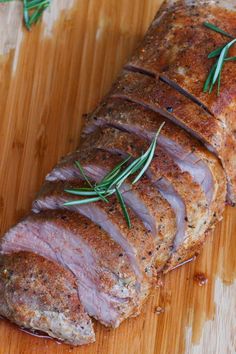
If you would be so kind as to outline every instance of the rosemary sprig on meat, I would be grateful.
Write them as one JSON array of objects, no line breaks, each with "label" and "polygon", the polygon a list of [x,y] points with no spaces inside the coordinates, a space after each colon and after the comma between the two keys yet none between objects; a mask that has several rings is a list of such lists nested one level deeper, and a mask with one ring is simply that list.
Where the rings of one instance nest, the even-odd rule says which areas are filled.
[{"label": "rosemary sprig on meat", "polygon": [[236,42],[236,38],[232,35],[226,32],[213,24],[206,22],[204,22],[204,26],[231,39],[230,41],[209,53],[208,58],[209,59],[217,58],[210,70],[207,78],[204,84],[203,91],[203,92],[207,92],[211,93],[213,89],[215,84],[217,83],[217,94],[219,95],[220,91],[221,77],[222,72],[225,62],[231,61],[235,61],[236,57],[227,57],[229,50]]},{"label": "rosemary sprig on meat", "polygon": [[127,158],[115,167],[115,168],[105,175],[103,179],[98,183],[92,184],[81,165],[78,161],[74,162],[79,169],[82,177],[88,185],[88,187],[82,188],[66,189],[65,192],[74,195],[80,196],[80,199],[66,202],[64,205],[67,206],[90,203],[92,202],[103,201],[107,203],[109,202],[109,197],[115,193],[119,202],[126,221],[129,228],[131,227],[131,222],[128,211],[124,199],[120,190],[123,183],[132,175],[137,174],[135,178],[133,179],[132,184],[134,184],[138,182],[146,171],[150,165],[154,156],[157,143],[157,139],[163,126],[164,126],[165,122],[163,122],[159,128],[154,138],[146,152],[139,157],[135,159],[127,165],[127,164],[131,159],[131,155]]},{"label": "rosemary sprig on meat", "polygon": [[[51,0],[21,0],[23,4],[23,15],[24,23],[27,29],[30,30],[32,26],[38,22],[46,8],[48,8],[51,2]],[[0,3],[3,3],[13,1],[11,0],[0,0]]]}]

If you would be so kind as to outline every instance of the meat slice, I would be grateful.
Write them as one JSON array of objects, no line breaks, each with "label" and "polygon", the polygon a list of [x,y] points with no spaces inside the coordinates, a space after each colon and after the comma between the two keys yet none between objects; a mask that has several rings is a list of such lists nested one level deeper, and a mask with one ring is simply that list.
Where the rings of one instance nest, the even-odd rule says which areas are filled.
[{"label": "meat slice", "polygon": [[200,107],[191,101],[183,95],[163,82],[139,73],[129,72],[124,72],[114,86],[111,92],[111,96],[125,99],[139,104],[163,115],[192,134],[194,136],[204,143],[208,150],[215,153],[219,157],[226,172],[228,183],[228,200],[234,203],[236,194],[236,161],[234,157],[236,152],[236,142],[232,134],[228,132],[223,123],[205,111]]},{"label": "meat slice", "polygon": [[182,171],[189,172],[195,182],[201,185],[206,197],[211,212],[212,224],[214,225],[216,220],[221,220],[226,196],[226,181],[224,172],[218,160],[213,154],[209,152],[195,139],[182,129],[164,118],[160,115],[146,108],[134,103],[119,99],[108,99],[92,114],[87,118],[83,133],[85,142],[89,133],[93,142],[96,137],[94,132],[94,138],[91,134],[98,127],[113,127],[130,132],[130,133],[145,139],[151,140],[165,120],[165,123],[158,138],[158,145],[167,152]]},{"label": "meat slice", "polygon": [[[150,232],[144,228],[142,223],[130,209],[129,214],[132,226],[130,229],[129,229],[120,207],[117,202],[116,198],[113,196],[109,198],[110,203],[100,202],[76,205],[76,211],[78,211],[98,225],[107,232],[112,239],[120,245],[125,253],[128,257],[139,282],[140,292],[145,294],[150,285],[150,283],[155,272],[153,268],[156,252],[154,240]],[[83,182],[79,185],[79,180],[77,186],[82,187],[86,186]],[[64,201],[65,197],[63,190],[62,191],[62,201]],[[66,200],[74,200],[73,197],[68,196]],[[53,203],[51,208],[55,208],[55,203]],[[34,211],[36,206],[34,205]]]},{"label": "meat slice", "polygon": [[[170,268],[173,267],[189,258],[195,250],[203,241],[205,237],[204,234],[210,224],[209,211],[207,205],[206,197],[201,188],[201,186],[194,182],[188,172],[182,172],[170,156],[158,146],[157,146],[153,160],[147,173],[149,177],[159,189],[163,196],[168,200],[176,214],[177,229],[173,249],[174,251],[170,263]],[[147,150],[148,146],[147,142],[128,133],[108,128],[104,132],[99,144],[97,143],[98,147],[116,153],[120,153],[124,156],[130,155],[135,157],[140,156],[142,152]]]},{"label": "meat slice", "polygon": [[94,224],[88,219],[79,214],[68,211],[52,211],[48,210],[39,214],[34,214],[29,216],[14,227],[4,236],[1,245],[1,253],[9,253],[21,251],[30,251],[41,255],[49,259],[59,263],[70,270],[76,276],[78,287],[78,292],[82,303],[86,311],[105,325],[116,327],[128,316],[137,314],[146,294],[137,277],[131,266],[126,252],[104,232],[101,228]]},{"label": "meat slice", "polygon": [[[232,132],[236,130],[235,111],[236,113],[236,101],[235,97],[236,89],[236,81],[235,83],[236,70],[235,63],[229,61],[224,67],[222,71],[221,80],[220,95],[217,94],[215,89],[212,94],[207,94],[203,92],[204,83],[215,60],[209,60],[208,56],[210,52],[224,45],[232,39],[226,37],[204,26],[203,23],[208,22],[212,23],[229,33],[235,38],[236,36],[236,9],[232,1],[219,0],[189,1],[170,0],[172,1],[166,1],[158,13],[144,39],[129,62],[128,67],[134,69],[149,73],[160,77],[174,87],[180,89],[183,93],[202,106],[209,112],[222,121]],[[236,52],[233,46],[228,56],[234,56]]]},{"label": "meat slice", "polygon": [[11,321],[24,328],[33,331],[40,331],[46,333],[50,336],[75,346],[94,342],[95,338],[92,322],[85,312],[78,297],[76,280],[72,273],[57,264],[35,254],[26,252],[21,252],[8,255],[0,256],[0,314]]},{"label": "meat slice", "polygon": [[[155,246],[158,251],[155,264],[158,270],[162,268],[169,256],[170,251],[175,233],[176,225],[175,215],[168,201],[164,199],[157,189],[150,181],[147,177],[143,177],[141,181],[132,186],[129,180],[121,186],[120,190],[126,203],[142,221],[147,230],[151,232],[154,237]],[[95,150],[89,151],[87,149],[85,155],[79,151],[68,156],[48,175],[47,179],[51,181],[70,180],[72,184],[54,183],[46,184],[39,195],[34,204],[34,210],[42,208],[48,208],[49,203],[53,208],[66,208],[80,211],[80,208],[84,209],[86,207],[76,205],[67,207],[62,204],[69,199],[76,200],[76,198],[65,194],[62,190],[78,187],[78,181],[83,177],[78,168],[76,168],[74,162],[79,160],[87,176],[94,181],[99,181],[118,164],[123,161],[119,155],[115,155],[111,153],[99,150]],[[58,193],[60,196],[60,207],[57,201]],[[95,147],[95,138],[92,143]],[[99,139],[99,135],[96,139]]]},{"label": "meat slice", "polygon": [[[191,176],[186,172],[182,172],[174,162],[169,155],[164,152],[160,147],[156,147],[155,156],[147,173],[148,176],[171,205],[176,215],[177,228],[173,248],[173,253],[169,262],[168,268],[170,269],[190,258],[199,246],[204,241],[204,233],[208,226],[210,220],[208,210],[206,198],[200,186],[192,180]],[[106,131],[104,135],[105,139],[101,141],[100,148],[107,149],[116,153],[123,153],[125,157],[127,152],[135,157],[147,149],[148,143],[134,137],[129,134],[116,131],[110,132]]]},{"label": "meat slice", "polygon": [[[173,211],[170,206],[159,194],[156,188],[152,187],[150,183],[147,183],[147,186],[137,187],[137,199],[135,199],[135,193],[123,190],[122,194],[125,201],[128,206],[136,208],[136,211],[140,212],[140,217],[147,220],[146,225],[147,230],[151,231],[150,228],[150,222],[153,222],[156,229],[154,243],[157,252],[156,253],[155,265],[158,271],[162,269],[170,255],[172,245],[175,234],[175,216]],[[64,192],[65,187],[69,189],[79,187],[79,181],[65,184],[64,182],[58,181],[59,182],[49,183],[45,185],[42,192],[34,203],[32,208],[36,212],[46,209],[62,209],[73,210],[73,211],[88,215],[87,208],[78,205],[69,206],[63,205],[67,200],[74,201],[78,199],[76,196],[70,196]],[[153,206],[155,205],[155,210],[144,208],[142,207],[141,192],[144,200],[154,197],[156,197],[152,200]],[[89,214],[93,214],[94,206],[89,206],[91,210]],[[97,205],[94,212],[97,212]],[[150,190],[150,195],[146,194]],[[104,225],[102,227],[106,228],[108,226]]]},{"label": "meat slice", "polygon": [[[124,199],[129,207],[133,209],[134,213],[141,219],[148,230],[156,237],[164,238],[166,234],[170,234],[174,230],[174,225],[169,225],[170,229],[162,229],[166,226],[160,224],[165,215],[172,220],[173,216],[170,206],[162,197],[156,188],[151,183],[148,178],[144,176],[142,182],[138,182],[133,186],[130,178],[125,181],[120,188]],[[124,160],[119,154],[115,155],[109,152],[95,149],[89,150],[84,150],[84,144],[81,145],[81,150],[65,157],[54,169],[47,177],[47,181],[55,181],[59,180],[64,181],[69,181],[76,185],[76,179],[82,179],[83,177],[79,169],[75,165],[75,161],[79,161],[89,179],[94,182],[98,182],[102,180],[107,173],[108,173]],[[93,141],[93,146],[100,142],[102,131],[98,135],[90,136]],[[42,193],[39,193],[39,198],[43,195],[47,195],[47,185],[42,188]],[[161,208],[157,210],[156,205],[161,204]],[[64,186],[64,188],[71,189],[68,186]]]}]

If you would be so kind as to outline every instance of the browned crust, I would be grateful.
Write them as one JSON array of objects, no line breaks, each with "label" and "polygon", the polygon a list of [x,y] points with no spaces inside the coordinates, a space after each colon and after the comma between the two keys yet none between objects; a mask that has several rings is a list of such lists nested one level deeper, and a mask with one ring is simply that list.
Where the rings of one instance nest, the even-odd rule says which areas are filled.
[{"label": "browned crust", "polygon": [[[6,253],[10,253],[16,250],[31,250],[32,245],[30,239],[31,235],[38,236],[34,230],[36,225],[36,230],[51,225],[53,232],[49,240],[44,241],[39,234],[38,238],[47,244],[50,243],[50,247],[55,255],[48,254],[37,244],[38,248],[33,247],[33,250],[43,256],[52,258],[61,264],[61,251],[63,254],[63,249],[70,249],[74,247],[77,257],[80,257],[81,247],[81,242],[88,247],[94,258],[93,270],[90,274],[92,280],[98,291],[110,295],[112,300],[115,296],[118,300],[113,302],[112,306],[119,315],[119,320],[111,324],[98,317],[97,319],[103,324],[116,327],[126,318],[139,312],[142,304],[148,292],[151,282],[147,282],[143,281],[141,289],[137,291],[137,276],[135,275],[129,260],[122,248],[115,242],[99,227],[86,218],[75,212],[64,210],[46,210],[38,214],[32,214],[18,224],[7,233],[2,241],[2,251]],[[50,199],[50,193],[55,198],[59,198],[64,188],[58,189],[64,185],[57,185],[57,183],[52,183],[45,191],[45,197]],[[62,248],[57,251],[56,240],[59,236]],[[76,244],[74,240],[70,241],[73,236],[79,239],[80,243]],[[22,242],[21,238],[24,237],[24,232],[28,232],[28,237]],[[79,274],[76,274],[79,285],[81,279]],[[65,264],[70,268],[70,264],[65,260]]]},{"label": "browned crust", "polygon": [[[156,132],[165,119],[158,114],[139,105],[118,99],[110,99],[106,102],[87,120],[87,124],[92,124],[100,126],[113,125],[122,129],[129,129],[126,127],[135,125],[139,130],[139,134],[145,136],[145,132]],[[214,227],[216,222],[222,219],[222,216],[225,205],[226,187],[226,180],[224,172],[217,158],[209,152],[195,139],[182,129],[170,122],[166,121],[161,133],[163,135],[167,138],[179,144],[187,153],[192,152],[201,160],[203,160],[208,166],[212,174],[214,181],[214,191],[213,200],[211,204],[209,218],[211,219],[210,228]],[[168,269],[172,268],[176,265],[190,258],[195,254],[194,243],[188,253],[183,250],[181,256],[172,258],[172,263],[168,263]],[[196,252],[198,253],[200,246],[204,239],[204,235],[199,241]]]},{"label": "browned crust", "polygon": [[164,274],[177,268],[193,260],[200,254],[201,250],[209,235],[211,231],[208,229],[199,239],[194,242],[191,243],[191,245],[187,245],[187,247],[182,247],[181,249],[178,253],[174,253],[172,257],[169,259],[164,268],[163,271]]},{"label": "browned crust", "polygon": [[[119,276],[130,281],[130,283],[135,282],[135,277],[128,259],[126,255],[118,244],[110,238],[110,236],[98,226],[85,217],[75,212],[64,210],[47,210],[37,214],[33,214],[28,217],[28,220],[34,223],[50,222],[56,226],[59,230],[66,230],[76,235],[83,240],[84,243],[89,246],[91,251],[94,255],[100,266],[110,270]],[[49,183],[45,184],[40,198],[46,198],[52,195],[56,198],[63,194],[64,195],[65,184],[61,181],[54,183]],[[76,185],[67,184],[68,187]]]},{"label": "browned crust", "polygon": [[[129,187],[133,189],[133,193],[136,193],[139,199],[141,199],[149,211],[155,218],[158,230],[158,237],[155,241],[156,248],[158,249],[158,253],[156,263],[157,268],[161,269],[169,255],[169,251],[173,241],[175,226],[175,218],[174,213],[169,204],[147,178],[143,177],[142,181]],[[80,150],[73,156],[73,160],[79,158],[83,167],[91,165],[101,167],[109,172],[111,170],[119,163],[123,160],[119,155],[112,154],[106,151],[97,150],[87,151],[84,155],[84,143],[81,144],[82,153]],[[63,183],[58,180],[58,183],[45,185],[42,190],[42,193],[38,195],[41,198],[48,195],[48,186],[51,192],[55,195],[56,191],[63,191]],[[93,147],[100,145],[102,132],[96,132],[90,137],[93,141]],[[72,161],[71,157],[69,159],[65,159],[63,164],[58,168],[74,168],[70,166]],[[70,184],[64,186],[64,188],[76,187],[76,181],[74,177]],[[91,139],[84,139],[85,143]],[[106,136],[103,136],[105,140],[106,142]]]},{"label": "browned crust", "polygon": [[[220,94],[218,97],[215,90],[212,94],[204,94],[203,89],[204,83],[214,61],[207,58],[209,53],[213,50],[223,45],[230,40],[216,32],[208,29],[202,24],[205,21],[213,23],[234,36],[236,36],[236,9],[232,2],[227,1],[232,10],[226,9],[226,1],[215,1],[215,5],[209,1],[202,1],[189,5],[190,1],[175,1],[173,6],[173,1],[169,2],[167,1],[158,13],[144,39],[137,49],[126,68],[135,68],[161,77],[172,84],[176,84],[194,99],[212,113],[215,117],[221,121],[226,129],[225,133],[220,133],[222,142],[217,151],[221,159],[229,179],[229,184],[232,202],[236,202],[236,163],[234,157],[236,153],[236,122],[235,118],[236,110],[236,66],[234,62],[228,62],[224,67],[221,78],[221,83]],[[236,52],[236,48],[234,45],[228,55],[235,56]]]},{"label": "browned crust", "polygon": [[[127,225],[127,224],[120,206],[115,196],[110,196],[108,204],[102,201],[100,202],[96,202],[96,207],[102,210],[107,216],[114,226],[118,228],[118,229],[134,250],[140,269],[144,276],[147,282],[147,275],[148,277],[148,282],[152,281],[152,275],[155,275],[155,272],[153,268],[156,252],[154,240],[151,234],[144,227],[142,223],[139,219],[133,212],[131,209],[128,210],[132,226],[130,230]],[[53,187],[55,186],[50,187],[50,191],[46,191],[43,197],[49,197],[51,192],[51,196],[58,197],[62,197],[66,199],[75,200],[80,199],[76,196],[69,197],[64,191],[65,186],[67,186],[62,183],[57,184],[58,188]],[[78,179],[72,185],[78,188],[85,186],[84,182]],[[70,227],[71,222],[67,221],[64,227]],[[101,152],[96,154],[101,156],[102,152]],[[57,207],[59,208],[63,208],[63,205]],[[72,226],[73,229],[73,223]]]},{"label": "browned crust", "polygon": [[[35,254],[26,252],[21,252],[5,256],[0,256],[0,287],[1,295],[0,306],[1,314],[22,327],[34,330],[35,329],[41,330],[59,339],[75,345],[94,342],[95,339],[91,321],[84,311],[77,294],[77,285],[74,276],[69,272],[55,263]],[[57,317],[60,313],[64,317],[68,327],[71,326],[71,337],[67,337],[62,328],[61,336],[59,336],[60,328],[56,332],[53,328],[50,313]],[[83,326],[86,326],[89,331],[88,336],[83,335]],[[81,342],[76,338],[81,330]],[[72,327],[74,327],[74,334],[72,328]]]},{"label": "browned crust", "polygon": [[[206,108],[227,124],[233,131],[236,127],[235,118],[235,105],[236,85],[235,81],[236,71],[235,64],[231,62],[227,64],[222,72],[221,89],[221,96],[214,94],[203,94],[203,88],[206,77],[212,65],[213,61],[208,59],[208,54],[215,49],[227,43],[230,39],[214,31],[207,29],[202,23],[209,22],[213,23],[234,36],[236,36],[235,22],[236,10],[230,11],[220,6],[223,2],[217,2],[217,6],[207,0],[204,5],[198,2],[194,4],[188,5],[189,1],[176,1],[174,5],[169,6],[167,2],[158,13],[144,39],[130,61],[129,65],[152,72],[154,74],[160,75],[174,81],[182,88],[191,94],[204,104]],[[229,55],[235,55],[235,48],[233,47]]]},{"label": "browned crust", "polygon": [[211,153],[200,143],[185,131],[176,125],[166,119],[157,113],[139,105],[134,103],[119,99],[107,99],[87,120],[85,130],[89,125],[100,126],[116,126],[117,128],[125,130],[132,129],[131,127],[135,127],[140,137],[146,137],[148,133],[155,133],[165,120],[165,124],[160,134],[182,147],[186,154],[194,153],[197,158],[204,161],[207,165],[211,172],[214,180],[214,191],[213,200],[211,207],[213,222],[222,219],[222,214],[224,209],[226,196],[226,181],[225,174],[218,159]]},{"label": "browned crust", "polygon": [[82,142],[81,148],[74,152],[70,153],[63,157],[61,159],[57,165],[53,169],[46,177],[46,181],[56,181],[61,179],[58,174],[61,170],[66,170],[71,172],[66,176],[66,181],[73,181],[77,179],[80,175],[79,169],[75,166],[75,161],[79,161],[81,165],[86,164],[92,163],[95,165],[97,164],[109,169],[109,165],[112,168],[116,166],[117,164],[121,162],[120,156],[114,157],[112,165],[110,153],[103,153],[102,158],[100,154],[94,151],[93,147],[96,143],[96,142],[99,137],[96,133],[91,136],[93,138],[93,142],[87,149],[87,139]]},{"label": "browned crust", "polygon": [[164,274],[177,268],[195,259],[200,253],[204,243],[206,240],[207,233],[201,235],[197,241],[187,245],[187,247],[183,247],[177,252],[173,253],[172,257],[167,261],[163,270]]},{"label": "browned crust", "polygon": [[157,270],[160,271],[164,266],[168,258],[169,258],[174,239],[176,228],[176,224],[175,215],[173,210],[168,202],[162,197],[157,188],[153,186],[150,180],[144,175],[141,180],[134,185],[133,186],[134,191],[138,194],[139,197],[144,203],[149,210],[150,214],[154,216],[157,224],[158,230],[158,236],[155,242],[156,247],[157,251],[155,263]]},{"label": "browned crust", "polygon": [[[157,146],[155,155],[150,166],[151,171],[155,180],[165,177],[181,197],[185,204],[187,220],[186,221],[186,239],[179,247],[176,252],[177,254],[182,252],[182,248],[187,249],[192,248],[192,244],[196,243],[203,236],[211,221],[205,196],[200,186],[192,180],[192,177],[186,172],[182,172],[169,155],[164,152],[161,148]],[[133,156],[139,156],[142,152],[147,150],[148,144],[147,142],[130,134],[107,128],[104,132],[101,141],[100,148],[107,149],[115,148]],[[177,260],[180,257],[174,256]]]},{"label": "browned crust", "polygon": [[206,146],[215,151],[220,158],[228,178],[228,186],[229,196],[232,202],[236,201],[236,161],[235,157],[236,151],[236,143],[234,137],[225,130],[222,122],[206,112],[177,91],[162,82],[138,73],[131,73],[123,72],[119,79],[115,84],[111,92],[111,96],[116,97],[124,98],[142,105],[160,113],[189,131],[199,139],[203,141]]},{"label": "browned crust", "polygon": [[124,71],[121,75],[118,80],[113,86],[111,93],[111,97],[123,97],[129,99],[133,102],[139,103],[151,109],[167,116],[167,118],[174,119],[181,122],[185,126],[203,136],[205,141],[209,142],[212,146],[216,148],[220,146],[223,132],[223,127],[216,119],[168,85],[151,77],[138,73]]}]

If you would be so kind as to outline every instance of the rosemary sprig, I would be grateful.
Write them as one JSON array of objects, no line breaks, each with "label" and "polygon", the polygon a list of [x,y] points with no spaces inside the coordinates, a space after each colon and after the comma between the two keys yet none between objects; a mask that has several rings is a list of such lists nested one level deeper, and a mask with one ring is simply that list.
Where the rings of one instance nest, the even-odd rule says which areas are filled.
[{"label": "rosemary sprig", "polygon": [[204,22],[204,26],[214,31],[219,33],[232,39],[235,38],[232,35],[226,32],[213,24],[208,22]]},{"label": "rosemary sprig", "polygon": [[[21,0],[23,3],[23,17],[24,23],[27,29],[30,30],[32,26],[38,22],[46,8],[48,8],[51,2],[51,0]],[[12,1],[14,0],[0,0],[0,3],[3,3]]]},{"label": "rosemary sprig", "polygon": [[227,57],[229,50],[236,42],[236,38],[235,38],[230,34],[221,29],[213,24],[206,22],[204,22],[204,26],[210,29],[227,37],[232,39],[231,41],[209,53],[208,57],[209,59],[216,58],[216,61],[211,68],[206,80],[204,84],[203,91],[204,93],[208,92],[211,93],[213,89],[215,84],[217,83],[217,94],[219,95],[220,91],[221,77],[222,72],[225,62],[232,61],[236,61],[235,57]]},{"label": "rosemary sprig", "polygon": [[[157,143],[157,140],[161,130],[165,123],[162,123],[157,132],[147,151],[137,158],[132,161],[129,165],[125,167],[125,166],[131,158],[131,155],[104,176],[104,177],[100,182],[93,185],[87,176],[80,163],[77,160],[76,165],[79,169],[82,177],[86,181],[89,186],[88,188],[82,188],[66,189],[65,192],[73,195],[77,195],[81,197],[80,199],[63,203],[67,206],[74,205],[79,205],[94,202],[100,201],[102,200],[108,202],[108,197],[115,193],[120,204],[122,211],[126,221],[129,228],[131,227],[131,223],[127,208],[122,194],[120,191],[120,188],[125,181],[126,181],[128,177],[135,174],[140,170],[138,174],[132,182],[132,184],[137,183],[149,167],[154,156]],[[84,199],[83,197],[89,197]]]}]

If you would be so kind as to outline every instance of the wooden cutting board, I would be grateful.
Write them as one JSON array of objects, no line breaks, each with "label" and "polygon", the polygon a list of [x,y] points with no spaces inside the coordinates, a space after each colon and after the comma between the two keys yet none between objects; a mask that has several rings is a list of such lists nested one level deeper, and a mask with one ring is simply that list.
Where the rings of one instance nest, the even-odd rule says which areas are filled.
[{"label": "wooden cutting board", "polygon": [[[2,234],[30,209],[30,205],[46,174],[57,161],[60,156],[72,150],[77,146],[80,134],[81,116],[94,108],[102,96],[106,93],[126,60],[145,32],[160,4],[161,0],[52,0],[52,7],[45,15],[42,21],[29,34],[22,25],[21,3],[0,4],[0,150],[0,225]],[[96,344],[74,349],[47,339],[42,339],[30,336],[5,321],[0,321],[0,354],[62,353],[105,354],[163,354],[202,353],[217,354],[236,353],[235,332],[236,283],[234,282],[236,270],[236,209],[227,207],[223,221],[209,237],[201,255],[195,262],[190,263],[166,276],[163,280],[163,285],[153,293],[139,318],[128,320],[115,330],[107,329],[96,323],[97,340]],[[208,281],[203,287],[194,277],[202,272]]]}]

